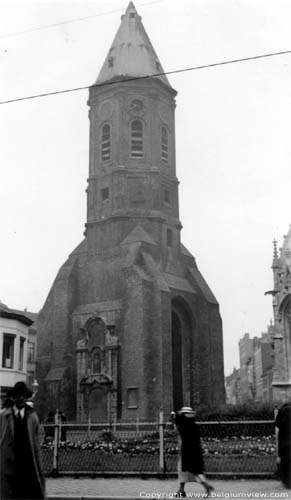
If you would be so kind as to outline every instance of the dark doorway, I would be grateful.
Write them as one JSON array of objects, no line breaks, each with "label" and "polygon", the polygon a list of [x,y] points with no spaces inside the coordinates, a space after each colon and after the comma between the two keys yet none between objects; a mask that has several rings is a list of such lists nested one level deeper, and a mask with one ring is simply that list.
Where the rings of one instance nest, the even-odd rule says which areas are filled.
[{"label": "dark doorway", "polygon": [[101,388],[95,388],[90,392],[89,399],[89,412],[92,423],[105,422],[107,421],[107,391]]},{"label": "dark doorway", "polygon": [[182,331],[180,319],[176,313],[172,311],[172,372],[173,394],[173,403],[174,411],[178,411],[183,405],[183,380],[182,357]]}]

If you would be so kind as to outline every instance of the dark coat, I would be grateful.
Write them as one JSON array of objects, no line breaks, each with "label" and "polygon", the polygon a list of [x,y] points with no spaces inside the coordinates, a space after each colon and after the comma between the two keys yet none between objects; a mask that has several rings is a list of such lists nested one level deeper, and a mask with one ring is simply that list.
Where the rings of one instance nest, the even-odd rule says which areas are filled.
[{"label": "dark coat", "polygon": [[188,417],[183,414],[179,415],[179,413],[176,417],[176,425],[181,438],[181,467],[182,471],[189,472],[193,473],[195,475],[203,473],[204,466],[201,446],[199,426],[196,423],[194,417]]},{"label": "dark coat", "polygon": [[278,453],[280,457],[290,457],[291,449],[291,403],[285,403],[280,408],[276,418],[275,425],[279,429],[278,436]]},{"label": "dark coat", "polygon": [[289,488],[291,488],[291,402],[282,405],[277,415],[276,419],[275,424],[279,431],[278,434],[278,454],[280,458],[279,472],[282,482]]},{"label": "dark coat", "polygon": [[[14,499],[17,495],[16,490],[15,477],[15,444],[14,440],[15,434],[15,420],[12,407],[0,411],[0,460],[1,464],[0,481],[0,498],[7,500]],[[27,481],[35,481],[35,490],[41,493],[40,499],[45,499],[45,482],[41,467],[39,452],[39,422],[35,411],[27,406],[25,409],[25,424],[27,428],[28,441],[31,449],[32,464],[33,470],[32,478],[27,478]],[[26,457],[24,455],[23,462],[25,464]]]}]

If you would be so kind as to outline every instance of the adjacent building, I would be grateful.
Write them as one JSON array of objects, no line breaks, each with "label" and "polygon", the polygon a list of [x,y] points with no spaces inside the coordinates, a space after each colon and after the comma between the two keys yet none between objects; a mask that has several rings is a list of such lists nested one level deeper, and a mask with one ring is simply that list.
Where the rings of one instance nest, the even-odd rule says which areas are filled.
[{"label": "adjacent building", "polygon": [[238,404],[241,402],[240,395],[240,370],[236,368],[233,368],[233,370],[231,374],[225,377],[226,402],[227,404],[234,405]]},{"label": "adjacent building", "polygon": [[239,369],[234,368],[233,372],[229,376],[225,378],[227,401],[230,404],[234,404],[250,402],[256,402],[273,403],[273,397],[274,356],[274,339],[275,331],[273,323],[271,321],[266,332],[263,332],[260,337],[255,336],[251,338],[248,332],[239,340],[239,349],[240,365]]},{"label": "adjacent building", "polygon": [[62,406],[69,419],[95,422],[116,419],[155,419],[161,406],[168,415],[183,405],[222,404],[225,399],[223,357],[222,324],[217,300],[200,272],[195,257],[182,245],[175,153],[175,91],[170,84],[132,1],[122,17],[121,24],[97,79],[89,91],[90,151],[85,239],[75,248],[59,271],[38,319],[38,369],[40,412]]},{"label": "adjacent building", "polygon": [[0,405],[2,406],[10,389],[19,381],[24,381],[32,388],[35,373],[36,331],[33,326],[37,315],[29,312],[12,309],[0,302],[0,396],[1,400]]}]

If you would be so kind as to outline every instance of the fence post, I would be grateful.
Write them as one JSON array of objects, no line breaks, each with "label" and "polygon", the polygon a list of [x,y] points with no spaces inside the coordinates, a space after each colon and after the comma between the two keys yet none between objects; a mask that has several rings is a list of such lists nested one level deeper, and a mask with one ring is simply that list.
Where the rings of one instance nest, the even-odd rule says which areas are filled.
[{"label": "fence post", "polygon": [[52,470],[53,475],[58,475],[58,453],[59,433],[59,416],[58,409],[57,409],[55,414],[54,421],[54,437],[53,456],[53,472]]},{"label": "fence post", "polygon": [[165,471],[164,449],[164,421],[163,408],[160,408],[159,413],[159,467],[161,472],[164,473]]},{"label": "fence post", "polygon": [[[280,460],[279,455],[279,451],[278,434],[278,429],[275,425],[275,431],[276,449],[276,460],[277,468],[279,468]],[[274,410],[274,420],[275,422],[278,414],[278,409],[277,405],[275,405]]]},{"label": "fence post", "polygon": [[88,438],[90,442],[91,440],[91,416],[90,412],[89,410],[88,421]]}]

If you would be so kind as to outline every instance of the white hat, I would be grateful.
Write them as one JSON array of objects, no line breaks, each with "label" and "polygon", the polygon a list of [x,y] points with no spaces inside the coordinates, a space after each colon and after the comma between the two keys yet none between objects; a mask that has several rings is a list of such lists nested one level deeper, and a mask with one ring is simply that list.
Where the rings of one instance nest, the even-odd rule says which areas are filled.
[{"label": "white hat", "polygon": [[191,407],[183,406],[180,411],[180,413],[192,413],[194,411]]}]

